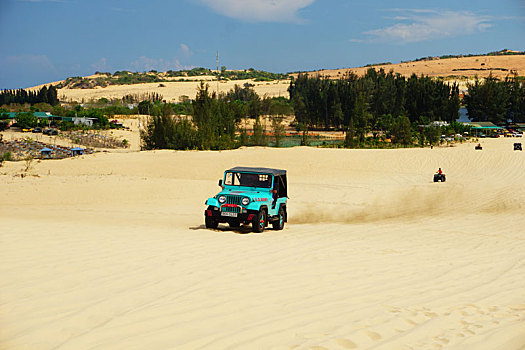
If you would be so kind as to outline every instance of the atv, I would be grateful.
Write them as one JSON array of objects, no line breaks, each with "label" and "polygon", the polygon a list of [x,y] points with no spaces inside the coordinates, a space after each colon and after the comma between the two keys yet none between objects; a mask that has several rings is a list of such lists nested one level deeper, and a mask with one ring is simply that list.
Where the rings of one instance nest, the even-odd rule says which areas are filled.
[{"label": "atv", "polygon": [[445,182],[446,180],[445,174],[441,173],[435,173],[434,175],[433,182]]},{"label": "atv", "polygon": [[287,219],[287,184],[286,171],[279,169],[242,167],[235,167],[225,171],[223,179],[219,180],[219,185],[222,190],[215,196],[207,199],[205,203],[208,207],[204,212],[206,228],[216,229],[220,223],[228,223],[230,227],[237,228],[244,224],[251,224],[253,232],[263,232],[270,222],[274,230],[282,230]]}]

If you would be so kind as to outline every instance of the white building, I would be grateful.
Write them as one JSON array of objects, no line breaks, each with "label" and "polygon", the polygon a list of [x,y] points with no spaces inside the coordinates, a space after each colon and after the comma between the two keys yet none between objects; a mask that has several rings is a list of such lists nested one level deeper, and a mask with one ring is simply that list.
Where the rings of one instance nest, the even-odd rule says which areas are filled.
[{"label": "white building", "polygon": [[88,126],[92,127],[94,122],[95,122],[99,119],[96,118],[80,117],[73,117],[73,123],[76,124],[84,124]]}]

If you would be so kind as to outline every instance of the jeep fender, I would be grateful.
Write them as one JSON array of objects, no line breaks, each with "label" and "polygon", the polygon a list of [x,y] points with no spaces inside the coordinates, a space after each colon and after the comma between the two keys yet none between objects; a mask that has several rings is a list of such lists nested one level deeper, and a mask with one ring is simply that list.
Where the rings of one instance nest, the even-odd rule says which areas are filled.
[{"label": "jeep fender", "polygon": [[254,214],[252,215],[257,216],[260,211],[263,210],[266,212],[267,221],[266,219],[266,225],[268,225],[270,220],[268,212],[268,209],[266,205],[260,205],[258,209],[248,209],[248,213],[250,214]]},{"label": "jeep fender", "polygon": [[214,207],[219,207],[219,203],[217,199],[213,198],[208,198],[206,202],[204,203],[207,205],[216,206]]},{"label": "jeep fender", "polygon": [[252,214],[256,214],[261,210],[265,210],[268,215],[268,209],[266,205],[260,205],[256,207],[248,207],[247,209],[248,213]]}]

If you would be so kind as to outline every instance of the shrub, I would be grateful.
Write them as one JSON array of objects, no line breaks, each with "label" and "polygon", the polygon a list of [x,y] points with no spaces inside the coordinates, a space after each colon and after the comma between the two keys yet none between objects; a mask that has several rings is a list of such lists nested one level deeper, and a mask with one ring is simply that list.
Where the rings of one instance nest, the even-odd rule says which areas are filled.
[{"label": "shrub", "polygon": [[0,163],[4,161],[11,161],[13,160],[12,155],[13,154],[9,151],[7,151],[0,155]]}]

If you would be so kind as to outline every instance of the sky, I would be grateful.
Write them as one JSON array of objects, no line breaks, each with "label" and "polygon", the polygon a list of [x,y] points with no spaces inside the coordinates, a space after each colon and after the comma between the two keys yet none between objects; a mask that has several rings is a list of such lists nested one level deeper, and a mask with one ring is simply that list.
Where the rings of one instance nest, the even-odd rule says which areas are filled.
[{"label": "sky", "polygon": [[428,56],[439,56],[449,54],[481,54],[504,49],[525,51],[525,0],[425,1],[393,0],[0,0],[0,89],[25,88],[77,76],[86,76],[97,72],[168,70],[179,70],[200,67],[215,69],[217,51],[219,55],[219,66],[229,69],[255,69],[279,73],[356,67],[368,64],[388,62],[396,63]]}]

